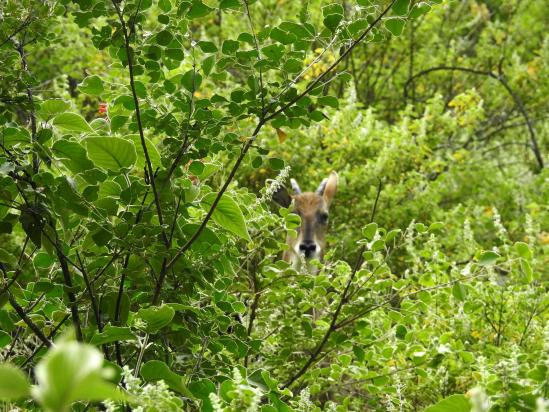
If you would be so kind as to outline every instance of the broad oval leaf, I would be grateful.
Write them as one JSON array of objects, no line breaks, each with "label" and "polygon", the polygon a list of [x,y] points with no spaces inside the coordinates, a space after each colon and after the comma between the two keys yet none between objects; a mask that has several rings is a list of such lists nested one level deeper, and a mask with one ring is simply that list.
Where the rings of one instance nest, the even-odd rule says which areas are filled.
[{"label": "broad oval leaf", "polygon": [[210,393],[215,393],[216,387],[213,382],[208,379],[200,379],[189,384],[189,388],[193,396],[199,399],[203,400],[208,399]]},{"label": "broad oval leaf", "polygon": [[47,119],[53,116],[66,111],[71,106],[66,101],[59,99],[52,99],[41,102],[37,111],[40,116]]},{"label": "broad oval leaf", "polygon": [[174,309],[166,305],[160,306],[154,306],[147,308],[140,309],[137,314],[137,318],[143,321],[145,324],[144,330],[148,333],[155,333],[159,331],[163,327],[168,325],[174,317],[175,313]]},{"label": "broad oval leaf", "polygon": [[90,137],[83,140],[87,147],[89,158],[93,161],[95,165],[108,170],[117,171],[124,168],[127,169],[133,166],[137,159],[137,154],[133,142],[122,138],[114,137]]},{"label": "broad oval leaf", "polygon": [[480,256],[478,262],[479,265],[484,266],[489,266],[494,264],[500,256],[500,255],[495,252],[491,251],[484,251]]},{"label": "broad oval leaf", "polygon": [[387,19],[384,23],[386,28],[395,36],[399,36],[402,32],[406,21],[401,18],[398,18],[394,17],[396,18],[391,18]]},{"label": "broad oval leaf", "polygon": [[[146,160],[143,148],[141,142],[140,135],[134,134],[127,136],[134,144],[136,150],[137,158],[137,166],[141,169],[146,166]],[[145,137],[146,146],[153,168],[161,167],[161,157],[159,151],[151,140]]]},{"label": "broad oval leaf", "polygon": [[67,140],[60,140],[53,143],[52,150],[56,158],[60,159],[69,170],[75,173],[79,173],[93,168],[94,164],[89,159],[87,155],[86,150],[80,143]]},{"label": "broad oval leaf", "polygon": [[53,125],[60,129],[68,131],[87,133],[94,132],[93,128],[89,125],[83,117],[78,114],[68,112],[57,115],[52,121]]},{"label": "broad oval leaf", "polygon": [[519,256],[527,260],[530,260],[533,256],[532,252],[528,244],[519,241],[514,244],[514,247]]},{"label": "broad oval leaf", "polygon": [[99,76],[93,75],[85,78],[82,83],[78,87],[81,92],[90,95],[99,95],[104,92],[103,82]]},{"label": "broad oval leaf", "polygon": [[460,394],[456,394],[448,397],[442,400],[436,404],[429,407],[424,410],[424,412],[470,412],[471,408],[470,402],[466,396]]},{"label": "broad oval leaf", "polygon": [[72,341],[63,341],[57,343],[36,366],[35,373],[38,386],[32,389],[33,396],[46,410],[61,411],[67,411],[73,402],[80,401],[103,400],[107,398],[114,400],[126,399],[126,395],[113,384],[106,380],[113,370],[104,368],[102,354],[93,346]]},{"label": "broad oval leaf", "polygon": [[0,400],[15,400],[29,395],[30,391],[30,385],[25,374],[21,370],[14,366],[9,364],[0,364]]},{"label": "broad oval leaf", "polygon": [[156,360],[152,360],[145,363],[142,367],[140,373],[144,380],[148,382],[154,382],[162,380],[173,390],[187,396],[191,396],[190,392],[184,384],[183,377],[171,371],[166,363]]},{"label": "broad oval leaf", "polygon": [[101,345],[117,341],[121,341],[136,340],[136,337],[133,333],[129,327],[119,327],[107,325],[101,333],[97,333],[93,335],[90,341],[91,345]]},{"label": "broad oval leaf", "polygon": [[27,129],[11,127],[7,127],[2,130],[0,137],[0,143],[7,148],[9,148],[18,144],[27,144],[31,142],[31,136]]},{"label": "broad oval leaf", "polygon": [[[233,233],[246,240],[251,241],[244,218],[241,210],[237,203],[228,195],[224,194],[219,201],[212,215],[213,220],[221,227],[228,230]],[[217,193],[208,193],[202,200],[203,205],[208,210],[212,205],[217,196]]]},{"label": "broad oval leaf", "polygon": [[410,0],[396,0],[392,7],[392,10],[395,15],[399,16],[403,16],[407,14],[410,2]]}]

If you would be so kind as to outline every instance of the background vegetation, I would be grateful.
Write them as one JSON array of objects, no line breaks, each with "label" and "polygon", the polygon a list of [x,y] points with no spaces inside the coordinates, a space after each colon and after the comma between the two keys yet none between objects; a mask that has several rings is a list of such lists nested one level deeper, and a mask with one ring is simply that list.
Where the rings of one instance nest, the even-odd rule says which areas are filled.
[{"label": "background vegetation", "polygon": [[[549,409],[549,298],[547,292],[549,244],[548,183],[549,2],[527,0],[359,0],[353,1],[219,0],[4,0],[0,6],[0,309],[0,396],[8,410],[275,411],[544,411]],[[340,174],[339,189],[331,211],[326,260],[297,270],[281,260],[286,232],[298,229],[299,217],[271,202],[272,194],[292,176],[310,191],[334,169]]]}]

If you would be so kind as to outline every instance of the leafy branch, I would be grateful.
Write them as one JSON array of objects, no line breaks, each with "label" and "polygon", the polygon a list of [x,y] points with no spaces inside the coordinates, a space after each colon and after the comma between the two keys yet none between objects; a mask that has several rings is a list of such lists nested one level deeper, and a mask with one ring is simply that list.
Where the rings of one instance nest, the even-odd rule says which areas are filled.
[{"label": "leafy branch", "polygon": [[497,74],[492,71],[488,71],[471,68],[456,66],[438,66],[423,70],[410,77],[406,82],[404,88],[404,98],[408,99],[408,88],[418,78],[437,71],[459,71],[491,78],[497,81],[507,92],[511,97],[519,111],[524,118],[529,133],[530,141],[530,145],[529,146],[535,157],[541,171],[544,167],[543,157],[539,148],[534,128],[527,111],[522,101],[518,95],[510,86],[503,74],[502,67],[502,62],[500,61]]},{"label": "leafy branch", "polygon": [[337,60],[326,69],[299,95],[280,107],[280,108],[264,118],[260,119],[251,137],[246,141],[242,147],[239,155],[228,176],[217,195],[206,215],[197,229],[191,237],[177,252],[174,256],[167,264],[168,269],[172,267],[177,261],[192,245],[200,235],[211,218],[221,198],[234,178],[235,175],[248,151],[252,146],[264,124],[294,104],[300,99],[309,93],[317,86],[319,82],[335,69],[341,61],[355,49],[357,45],[361,43],[371,31],[391,9],[396,0],[392,0],[388,6],[383,11],[375,20],[371,22],[361,35],[343,52]]}]

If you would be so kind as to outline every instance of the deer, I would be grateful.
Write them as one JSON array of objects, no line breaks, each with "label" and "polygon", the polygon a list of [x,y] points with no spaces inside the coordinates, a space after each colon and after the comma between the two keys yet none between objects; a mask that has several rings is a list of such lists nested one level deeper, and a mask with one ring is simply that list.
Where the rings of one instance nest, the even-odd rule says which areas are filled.
[{"label": "deer", "polygon": [[273,196],[273,200],[284,208],[292,207],[292,212],[300,216],[301,222],[297,237],[287,236],[288,249],[284,251],[282,259],[298,267],[304,256],[305,260],[317,259],[323,261],[326,245],[325,237],[328,225],[329,209],[336,194],[338,182],[338,175],[334,170],[328,177],[322,181],[315,192],[302,192],[296,180],[290,179],[293,195],[289,194],[287,189],[283,185]]}]

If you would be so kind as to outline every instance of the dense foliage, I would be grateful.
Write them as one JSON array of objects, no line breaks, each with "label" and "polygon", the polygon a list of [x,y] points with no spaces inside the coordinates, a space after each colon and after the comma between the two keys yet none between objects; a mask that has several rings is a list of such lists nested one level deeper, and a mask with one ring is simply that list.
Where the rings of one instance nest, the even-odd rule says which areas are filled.
[{"label": "dense foliage", "polygon": [[[265,411],[545,411],[549,409],[549,186],[548,182],[549,4],[540,0],[358,0],[337,2],[270,0],[4,0],[0,6],[0,345],[0,398],[8,410]],[[339,173],[338,191],[331,209],[325,260],[295,266],[281,259],[287,234],[296,235],[301,217],[271,199],[293,176],[305,190],[314,190],[333,170]]]}]

